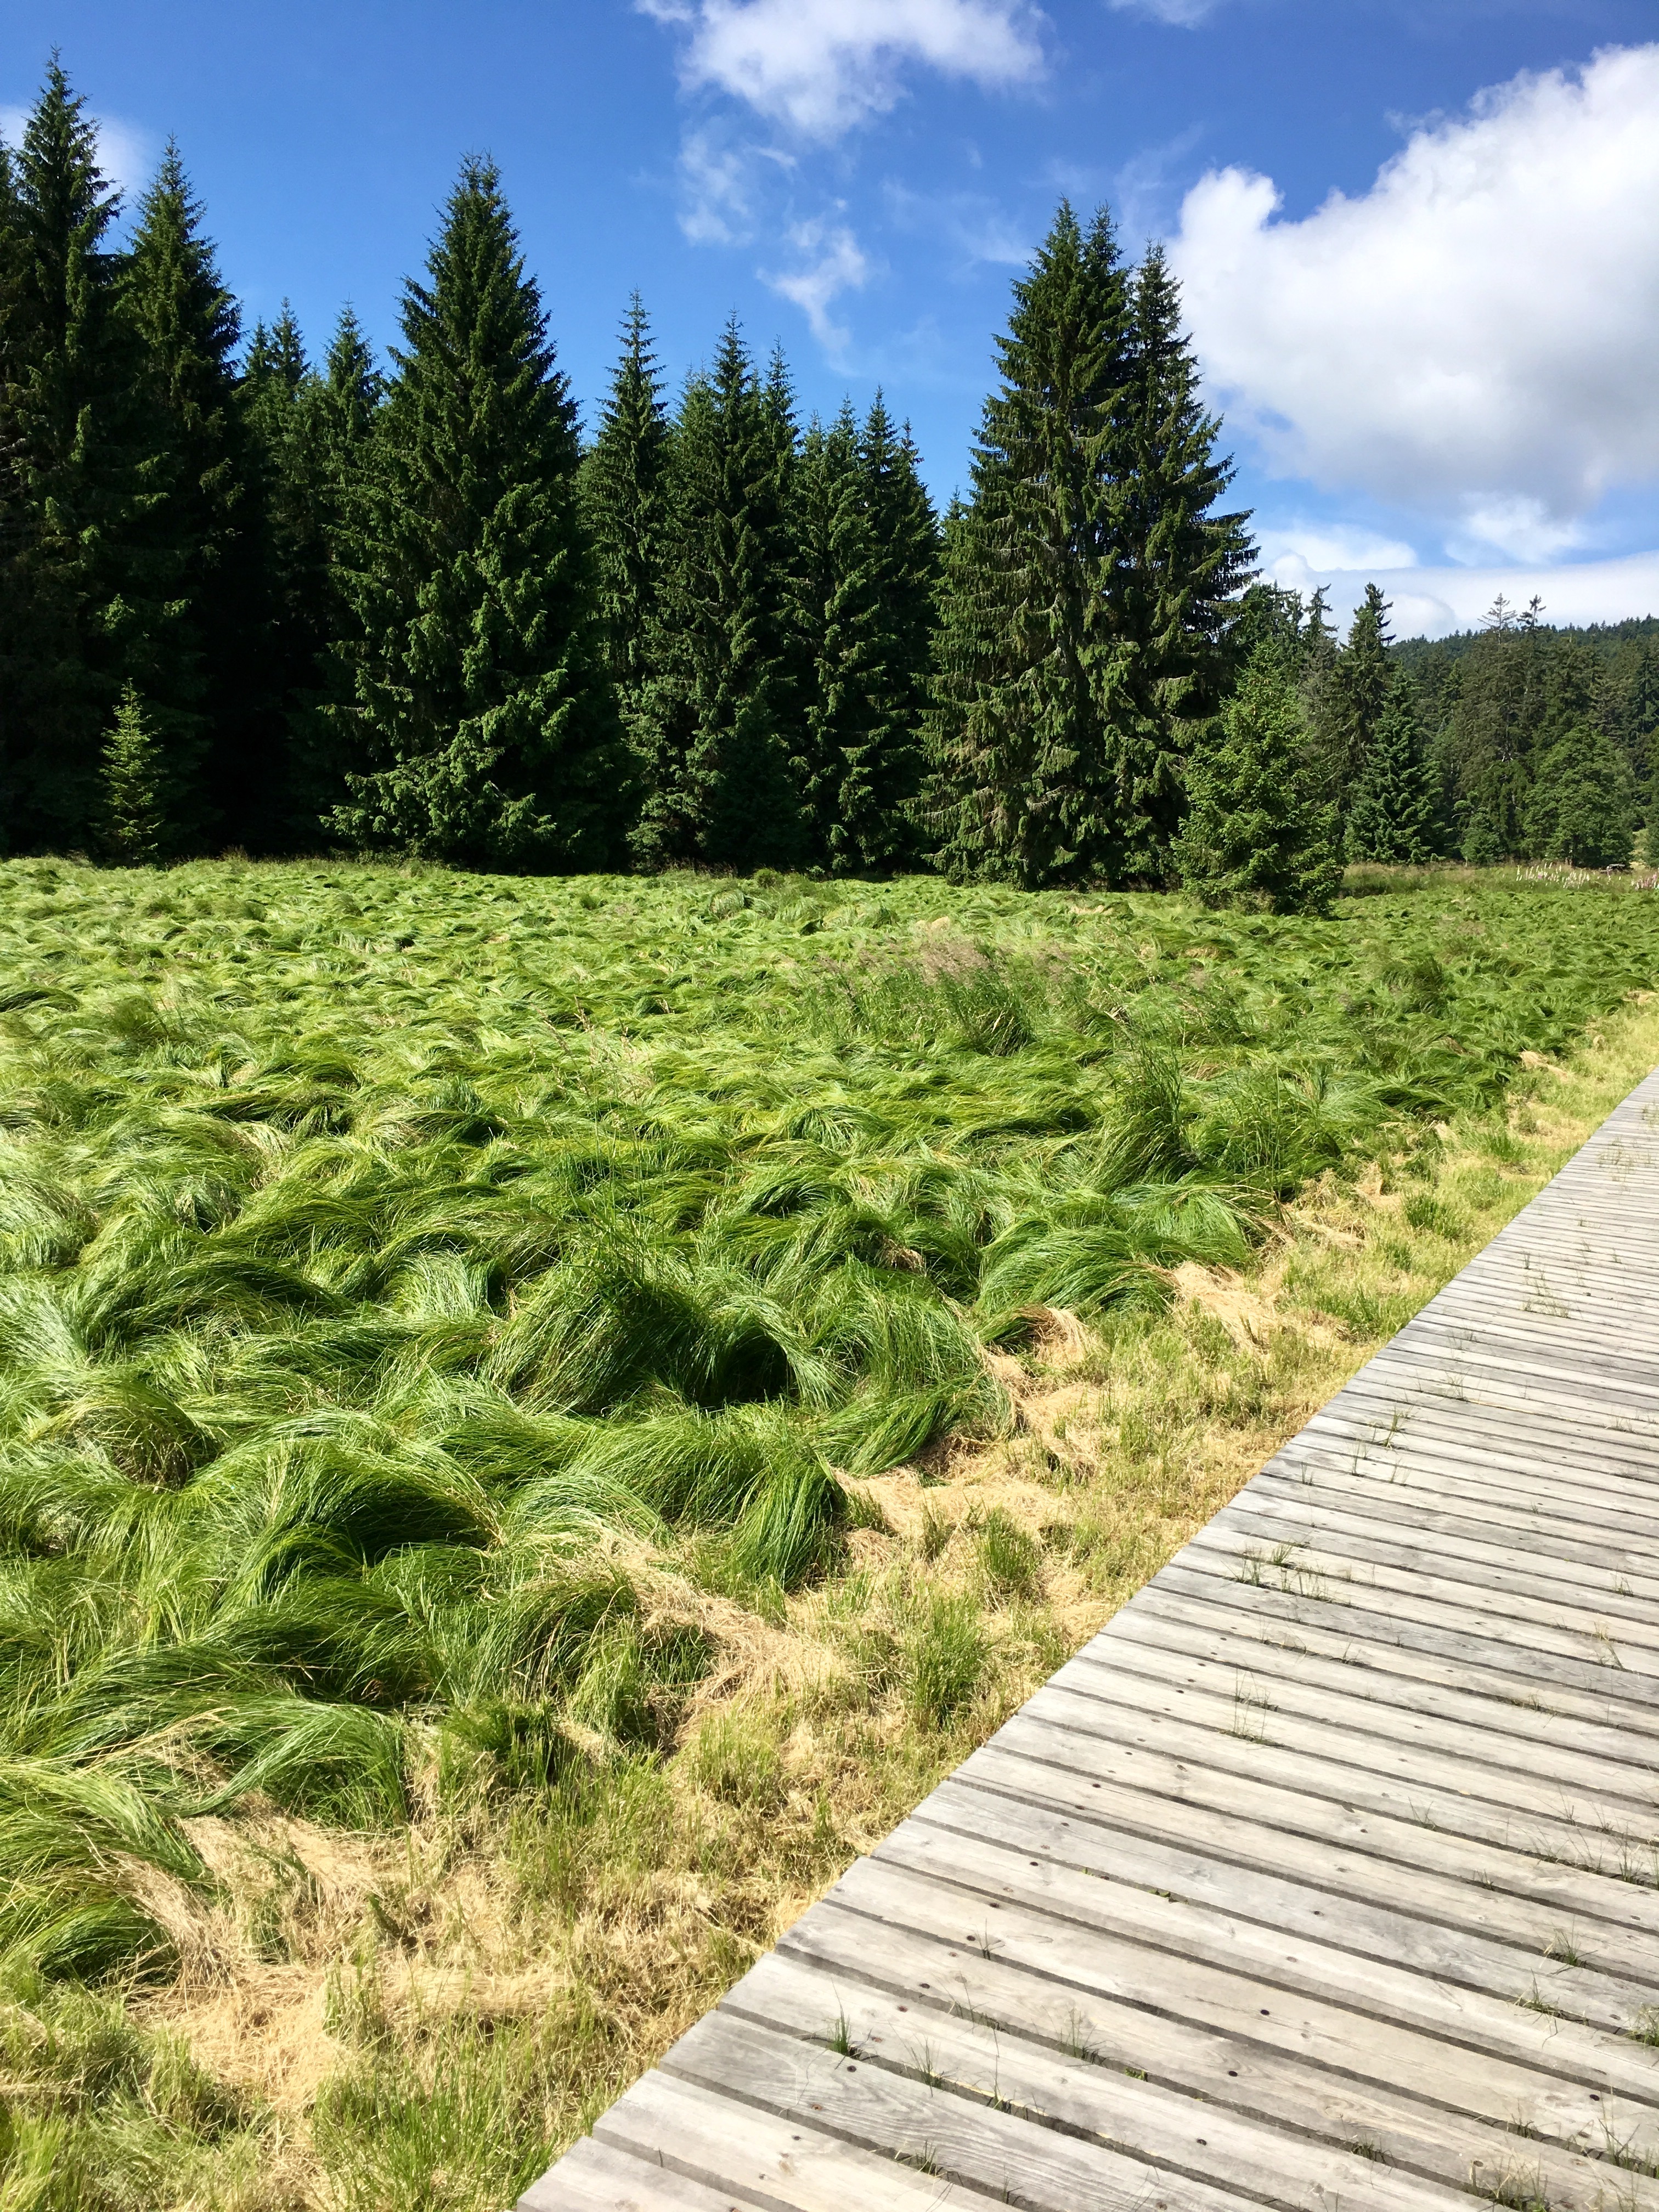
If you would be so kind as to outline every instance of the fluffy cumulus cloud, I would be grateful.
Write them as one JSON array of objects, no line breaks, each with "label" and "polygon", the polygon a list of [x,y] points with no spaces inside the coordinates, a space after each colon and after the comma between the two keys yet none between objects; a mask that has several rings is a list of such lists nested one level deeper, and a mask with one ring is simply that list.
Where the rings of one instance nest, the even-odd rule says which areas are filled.
[{"label": "fluffy cumulus cloud", "polygon": [[1304,220],[1283,221],[1273,182],[1237,167],[1209,173],[1186,197],[1174,253],[1194,336],[1215,398],[1259,439],[1270,465],[1332,489],[1356,487],[1442,520],[1454,559],[1548,559],[1580,540],[1580,522],[1606,491],[1659,472],[1659,45],[1601,52],[1581,71],[1525,75],[1480,95],[1465,114],[1422,124],[1363,196],[1334,195]]},{"label": "fluffy cumulus cloud", "polygon": [[1044,68],[1036,15],[1019,0],[637,0],[643,12],[685,30],[681,72],[688,88],[722,90],[806,139],[830,142],[857,125],[894,106],[902,94],[906,69],[918,64],[989,88],[1031,83]]}]

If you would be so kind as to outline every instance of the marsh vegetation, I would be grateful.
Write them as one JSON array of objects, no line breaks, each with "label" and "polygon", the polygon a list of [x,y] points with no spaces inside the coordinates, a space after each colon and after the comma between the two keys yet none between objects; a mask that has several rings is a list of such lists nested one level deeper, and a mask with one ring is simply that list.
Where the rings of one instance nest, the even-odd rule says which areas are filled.
[{"label": "marsh vegetation", "polygon": [[[126,2207],[498,2208],[823,1885],[1079,1643],[1521,1201],[1659,1044],[1638,994],[1659,973],[1659,903],[1638,890],[1476,875],[1371,878],[1328,920],[1206,914],[1179,900],[681,874],[550,882],[386,866],[203,863],[163,872],[20,860],[0,868],[0,1839],[5,2212],[126,2212]],[[1590,1078],[1559,1070],[1588,1031],[1603,1039]]]}]

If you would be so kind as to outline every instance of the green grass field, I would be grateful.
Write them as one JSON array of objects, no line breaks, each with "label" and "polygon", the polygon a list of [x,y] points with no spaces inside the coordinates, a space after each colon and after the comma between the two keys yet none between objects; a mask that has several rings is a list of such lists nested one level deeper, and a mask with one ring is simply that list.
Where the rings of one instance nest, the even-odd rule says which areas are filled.
[{"label": "green grass field", "polygon": [[0,1550],[3,1595],[0,2212],[203,2206],[486,2212],[510,2196],[811,1893],[1060,1659],[1368,1346],[1400,1322],[1532,1187],[1562,1128],[1527,1150],[1526,1107],[1556,1059],[1659,976],[1659,901],[1640,890],[1462,874],[1373,887],[1323,921],[1203,915],[1179,900],[679,877],[546,882],[362,866],[204,865],[150,874],[35,860],[0,866]]}]

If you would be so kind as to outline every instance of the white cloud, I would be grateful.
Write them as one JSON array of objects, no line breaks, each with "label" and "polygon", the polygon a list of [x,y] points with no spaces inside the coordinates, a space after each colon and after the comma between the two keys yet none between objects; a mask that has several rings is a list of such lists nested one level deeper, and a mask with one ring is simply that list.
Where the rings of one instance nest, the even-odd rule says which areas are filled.
[{"label": "white cloud", "polygon": [[1234,419],[1256,433],[1270,465],[1331,487],[1358,486],[1450,523],[1457,553],[1537,559],[1575,542],[1573,526],[1610,489],[1659,474],[1659,44],[1601,52],[1581,71],[1523,75],[1478,97],[1466,115],[1423,123],[1363,196],[1334,195],[1303,221],[1276,220],[1280,198],[1271,179],[1236,167],[1209,173],[1187,195],[1173,256],[1210,387]]},{"label": "white cloud", "polygon": [[1292,521],[1279,523],[1259,522],[1255,532],[1262,569],[1274,580],[1304,591],[1327,572],[1394,571],[1415,566],[1417,556],[1410,544],[1384,538],[1362,526],[1325,521]]},{"label": "white cloud", "polygon": [[720,89],[810,139],[830,142],[872,116],[891,110],[901,96],[905,67],[918,63],[989,88],[1031,83],[1044,69],[1036,14],[1021,0],[635,0],[643,13],[689,32],[681,70],[688,88]]},{"label": "white cloud", "polygon": [[1480,568],[1407,566],[1392,571],[1376,566],[1310,574],[1304,581],[1287,574],[1278,579],[1305,590],[1316,581],[1330,589],[1333,617],[1344,625],[1370,581],[1376,582],[1392,604],[1391,624],[1397,637],[1423,633],[1432,636],[1477,626],[1500,592],[1515,607],[1524,607],[1535,596],[1542,600],[1545,619],[1574,625],[1659,613],[1659,550],[1610,559],[1559,564],[1491,565]]},{"label": "white cloud", "polygon": [[688,239],[697,245],[740,243],[750,234],[755,207],[757,162],[756,149],[727,142],[713,131],[691,131],[683,138],[678,163],[681,192],[680,225]]},{"label": "white cloud", "polygon": [[1207,19],[1219,3],[1219,0],[1108,0],[1108,3],[1114,10],[1146,15],[1163,23],[1179,27],[1194,27]]},{"label": "white cloud", "polygon": [[821,218],[793,225],[787,234],[790,245],[811,258],[805,267],[791,273],[765,273],[765,281],[777,292],[800,307],[807,317],[815,337],[832,356],[841,355],[849,342],[849,333],[830,319],[829,306],[843,292],[861,289],[869,274],[869,263],[850,228]]}]

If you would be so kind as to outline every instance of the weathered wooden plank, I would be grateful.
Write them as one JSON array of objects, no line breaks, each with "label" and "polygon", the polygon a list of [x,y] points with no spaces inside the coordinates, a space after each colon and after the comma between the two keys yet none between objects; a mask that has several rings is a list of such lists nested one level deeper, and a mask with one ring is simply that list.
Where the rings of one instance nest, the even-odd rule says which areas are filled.
[{"label": "weathered wooden plank", "polygon": [[1333,1510],[1356,1516],[1380,1534],[1389,1529],[1407,1529],[1421,1539],[1445,1536],[1455,1541],[1481,1543],[1499,1538],[1509,1550],[1534,1560],[1571,1564],[1613,1588],[1640,1579],[1659,1588],[1659,1535],[1607,1528],[1594,1505],[1580,1517],[1560,1513],[1559,1490],[1553,1511],[1514,1503],[1514,1492],[1493,1483],[1478,1488],[1441,1473],[1433,1481],[1417,1479],[1399,1462],[1372,1473],[1327,1464],[1310,1455],[1299,1455],[1291,1467],[1279,1462],[1255,1476],[1238,1499],[1302,1504],[1308,1511]]},{"label": "weathered wooden plank", "polygon": [[1375,1435],[1412,1420],[1421,1432],[1452,1437],[1490,1439],[1493,1453],[1520,1453],[1536,1467],[1558,1461],[1601,1471],[1631,1483],[1632,1497],[1645,1497],[1655,1485],[1651,1438],[1595,1418],[1589,1407],[1559,1416],[1549,1407],[1511,1408],[1495,1403],[1476,1406],[1468,1393],[1444,1383],[1431,1388],[1417,1371],[1407,1372],[1375,1361],[1360,1369],[1308,1425],[1317,1435],[1339,1420],[1368,1421]]},{"label": "weathered wooden plank", "polygon": [[1316,1598],[1241,1578],[1226,1559],[1183,1554],[1159,1572],[1159,1588],[1209,1606],[1254,1613],[1297,1628],[1311,1627],[1357,1641],[1391,1639],[1402,1652],[1429,1654],[1485,1669],[1510,1683],[1518,1700],[1535,1692],[1547,1702],[1571,1692],[1589,1698],[1603,1719],[1612,1714],[1620,1725],[1651,1730],[1659,1726],[1659,1679],[1616,1668],[1608,1654],[1580,1659],[1567,1647],[1559,1652],[1535,1650],[1514,1638],[1443,1625],[1444,1609],[1390,1605],[1376,1593],[1351,1585],[1328,1586]]},{"label": "weathered wooden plank", "polygon": [[[877,1949],[901,1929],[929,1940],[939,1964],[915,1981],[918,1998],[959,2001],[987,1966],[1000,1966],[1067,2005],[1088,1997],[1222,2033],[1289,2058],[1373,2085],[1589,2155],[1604,2148],[1607,2096],[1591,2084],[1416,2025],[1381,2018],[1344,2002],[1340,1991],[1308,1991],[1261,1981],[1247,1958],[1213,1960],[1199,1953],[1170,1950],[1092,1919],[1086,1924],[1008,1897],[1000,1902],[992,1947],[964,1936],[974,1899],[945,1880],[877,1856],[857,1863],[824,1903],[792,1928],[781,1948],[790,1953],[810,1953],[819,1915],[860,1913],[878,1929]],[[1617,2107],[1638,2155],[1659,2154],[1659,2104],[1632,2098]]]},{"label": "weathered wooden plank", "polygon": [[[990,1840],[942,1831],[913,1818],[878,1846],[874,1857],[950,1885],[961,1893],[959,1942],[996,1954],[1003,1906],[1018,1903],[1071,1923],[1080,1939],[1103,1929],[1176,1957],[1249,1972],[1270,1999],[1273,1990],[1328,1997],[1376,2020],[1458,2040],[1486,2056],[1504,2057],[1619,2098],[1659,2106],[1659,2050],[1547,2012],[1531,2009],[1334,1946],[1264,1928],[1219,1908],[1121,1887]],[[1548,1962],[1542,1962],[1540,1990],[1553,1985]]]},{"label": "weathered wooden plank", "polygon": [[[1291,1545],[1282,1559],[1271,1556],[1277,1547],[1211,1523],[1176,1555],[1176,1564],[1238,1579],[1261,1582],[1273,1577],[1304,1596],[1382,1610],[1391,1617],[1452,1628],[1511,1645],[1521,1652],[1534,1649],[1601,1664],[1648,1681],[1659,1675],[1659,1623],[1634,1622],[1583,1607],[1528,1599],[1524,1619],[1516,1619],[1516,1607],[1497,1597],[1483,1604],[1480,1586],[1376,1565],[1364,1567],[1309,1546]],[[1635,1694],[1630,1683],[1621,1683],[1622,1694]]]},{"label": "weathered wooden plank", "polygon": [[1474,1586],[1499,1597],[1572,1606],[1593,1615],[1628,1624],[1620,1632],[1659,1647],[1659,1625],[1654,1617],[1659,1587],[1633,1565],[1626,1575],[1577,1567],[1572,1561],[1541,1559],[1497,1541],[1480,1542],[1438,1531],[1432,1543],[1376,1528],[1360,1516],[1323,1504],[1246,1488],[1209,1523],[1211,1528],[1236,1531],[1259,1545],[1304,1544],[1327,1558],[1395,1568],[1423,1582]]},{"label": "weathered wooden plank", "polygon": [[1218,2102],[1203,2102],[1137,2074],[1101,2065],[1088,2056],[1058,2053],[1014,2033],[986,2027],[971,2017],[934,2008],[920,2019],[876,1987],[851,1985],[802,1960],[773,1957],[760,1962],[721,2008],[745,2021],[788,2035],[815,2017],[848,2045],[857,2063],[895,2073],[975,2099],[1163,2170],[1173,2169],[1288,2212],[1357,2192],[1379,2212],[1467,2212],[1467,2197],[1433,2181],[1396,2172],[1346,2150],[1264,2124]]},{"label": "weathered wooden plank", "polygon": [[1345,1763],[1320,1753],[1240,1735],[1127,1703],[1119,1705],[1044,1688],[991,1740],[1011,1749],[1060,1761],[1083,1759],[1089,1740],[1163,1753],[1213,1773],[1284,1786],[1291,1790],[1538,1858],[1616,1875],[1626,1867],[1640,1876],[1652,1871],[1654,1850],[1614,1832],[1431,1784],[1415,1774],[1385,1774],[1379,1762]]},{"label": "weathered wooden plank", "polygon": [[[1273,1710],[1230,1686],[1226,1691],[1171,1685],[1144,1669],[1079,1659],[1058,1672],[1024,1710],[1074,1729],[1091,1731],[1107,1724],[1110,1716],[1132,1716],[1256,1749],[1316,1760],[1346,1787],[1350,1769],[1407,1791],[1420,1804],[1453,1803],[1461,1815],[1505,1821],[1561,1842],[1583,1831],[1626,1838],[1649,1849],[1659,1843],[1659,1811],[1650,1792],[1639,1794],[1538,1772],[1535,1761],[1526,1771],[1444,1748],[1449,1723],[1424,1722],[1430,1741],[1411,1741],[1366,1727],[1367,1720],[1386,1718],[1389,1709],[1360,1705],[1310,1721],[1282,1704]],[[1471,1746],[1481,1741],[1477,1731],[1461,1730]]]},{"label": "weathered wooden plank", "polygon": [[1557,1929],[1532,1948],[1471,1930],[1462,1911],[1432,1920],[1400,1898],[1391,1904],[1366,1901],[1350,1887],[1314,1886],[1182,1844],[1152,1838],[1109,1826],[1085,1825],[1030,1800],[965,1791],[930,1796],[913,1820],[976,1842],[987,1842],[1179,1903],[1202,1905],[1267,1929],[1361,1954],[1367,1960],[1433,1975],[1437,1981],[1522,2004],[1538,2002],[1614,2035],[1637,2032],[1653,1984],[1599,1969],[1559,1960],[1547,1948],[1550,1936],[1569,1934]]},{"label": "weathered wooden plank", "polygon": [[1060,1817],[1213,1853],[1229,1853],[1237,1864],[1290,1877],[1333,1893],[1389,1905],[1411,1915],[1464,1927],[1542,1954],[1565,1936],[1589,1964],[1613,1974],[1645,1972],[1659,1934],[1659,1893],[1604,1875],[1571,1869],[1260,1784],[1251,1789],[1173,1761],[1150,1766],[1143,1753],[1119,1762],[1134,1773],[1113,1772],[1109,1758],[1097,1761],[1098,1778],[991,1743],[975,1753],[939,1789],[1014,1796]]},{"label": "weathered wooden plank", "polygon": [[1100,1644],[1119,1666],[1140,1666],[1150,1651],[1161,1655],[1152,1671],[1164,1672],[1174,1658],[1211,1662],[1243,1683],[1243,1699],[1248,1705],[1259,1693],[1271,1705],[1285,1684],[1317,1687],[1345,1698],[1397,1707],[1413,1715],[1466,1723],[1496,1739],[1504,1747],[1486,1756],[1527,1759],[1538,1746],[1633,1769],[1620,1790],[1659,1790],[1659,1742],[1597,1719],[1565,1715],[1515,1700],[1510,1677],[1501,1700],[1468,1686],[1467,1673],[1448,1668],[1438,1677],[1391,1673],[1373,1660],[1389,1646],[1357,1648],[1351,1639],[1341,1640],[1335,1656],[1325,1656],[1303,1636],[1291,1642],[1246,1632],[1243,1641],[1237,1620],[1220,1620],[1206,1608],[1196,1624],[1152,1607],[1126,1610],[1078,1656],[1086,1661]]},{"label": "weathered wooden plank", "polygon": [[[673,2047],[663,2066],[672,2078],[724,2100],[724,2112],[750,2113],[738,2132],[757,2138],[766,2118],[787,2138],[803,2130],[799,2115],[811,2114],[818,2127],[865,2149],[915,2163],[916,2182],[937,2177],[1044,2212],[1235,2212],[1240,2196],[985,2103],[755,2025],[729,2012],[709,2014]],[[840,2199],[807,2198],[793,2168],[793,2153],[780,2142],[792,2191],[782,2201],[805,2212],[831,2203],[838,2212],[870,2201],[857,2192],[854,2171],[844,2171]],[[937,2189],[932,2197],[913,2196],[908,2203],[939,2203]]]},{"label": "weathered wooden plank", "polygon": [[587,2136],[574,2145],[561,2161],[518,2199],[514,2212],[764,2212],[766,2200],[723,2189],[716,2191]]},{"label": "weathered wooden plank", "polygon": [[1425,1698],[1399,1704],[1366,1696],[1362,1686],[1340,1678],[1358,1670],[1325,1668],[1326,1679],[1310,1679],[1308,1667],[1251,1669],[1237,1657],[1196,1656],[1119,1637],[1101,1637],[1050,1678],[1053,1686],[1111,1696],[1112,1679],[1158,1682],[1179,1691],[1202,1692],[1231,1709],[1231,1732],[1270,1737],[1279,1713],[1319,1723],[1327,1723],[1504,1771],[1523,1761],[1530,1776],[1619,1800],[1633,1812],[1653,1814],[1659,1777],[1651,1765],[1598,1758],[1584,1740],[1589,1730],[1576,1723],[1555,1742],[1540,1729],[1527,1738],[1507,1731],[1504,1713],[1433,1711]]},{"label": "weathered wooden plank", "polygon": [[743,2204],[756,2201],[769,2212],[844,2212],[854,2204],[873,2212],[939,2212],[941,2207],[983,2207],[986,2195],[904,2164],[891,2152],[873,2150],[835,2130],[841,2115],[822,2100],[812,2120],[793,2113],[787,2118],[723,2093],[723,2085],[678,2079],[659,2069],[643,2077],[597,2122],[592,2134],[602,2144],[697,2180],[719,2193],[732,2191]]},{"label": "weathered wooden plank", "polygon": [[[890,1918],[868,1919],[831,1903],[806,1916],[784,1940],[782,1956],[808,1960],[830,1978],[838,2014],[854,2027],[859,1991],[878,1988],[901,2006],[920,2037],[934,2011],[943,2009],[1107,2066],[1138,2070],[1150,2081],[1352,2151],[1358,2144],[1376,2160],[1456,2187],[1493,2188],[1536,2174],[1535,2194],[1565,2212],[1607,2212],[1609,2186],[1625,2186],[1626,2176],[1604,2161],[1537,2138],[1519,2143],[1512,2131],[1446,2106],[1436,2045],[1421,2045],[1423,2077],[1436,2083],[1435,2101],[1391,2087],[1387,2078],[1364,2081],[1342,2068],[1351,2049],[1322,2040],[1315,2021],[1297,2023],[1319,2055],[1169,2014],[1158,2004],[1144,2003],[1009,1962],[948,1947]],[[1632,2212],[1659,2212],[1659,2184],[1631,2175]],[[746,1979],[727,2002],[743,2008]],[[1242,2004],[1252,1985],[1233,1981]],[[1156,1954],[1143,1971],[1160,1975]],[[1259,2021],[1259,2006],[1250,2006],[1249,2025]],[[1340,2035],[1344,2016],[1331,2015]]]}]

